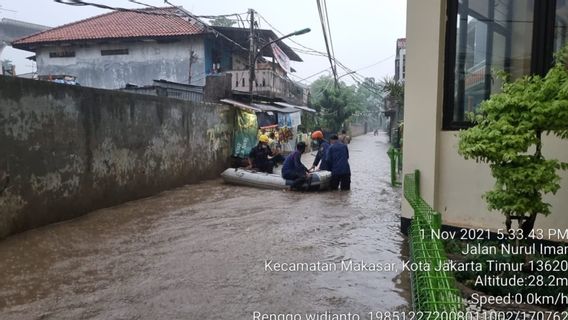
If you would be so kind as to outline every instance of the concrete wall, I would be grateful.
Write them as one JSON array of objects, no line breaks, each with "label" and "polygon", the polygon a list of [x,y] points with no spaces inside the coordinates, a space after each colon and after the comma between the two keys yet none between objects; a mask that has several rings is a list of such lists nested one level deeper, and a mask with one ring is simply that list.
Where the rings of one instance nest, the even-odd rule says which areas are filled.
[{"label": "concrete wall", "polygon": [[[203,39],[198,38],[170,43],[146,42],[139,42],[98,45],[61,47],[45,47],[38,50],[37,55],[37,66],[39,75],[58,75],[62,74],[76,76],[78,82],[85,86],[98,88],[113,89],[123,88],[127,82],[140,85],[151,85],[153,81],[161,79],[181,83],[188,83],[190,61],[190,52],[194,51],[196,58],[191,67],[191,85],[205,86],[205,56]],[[75,57],[49,58],[49,52],[59,52],[63,49],[70,51],[75,51]],[[101,50],[113,50],[116,49],[129,49],[129,55],[101,55]]]},{"label": "concrete wall", "polygon": [[49,223],[74,217],[92,210],[151,195],[163,190],[208,178],[214,178],[227,167],[231,152],[234,111],[228,107],[214,104],[200,104],[173,99],[56,84],[47,82],[5,77],[0,78],[0,237]]},{"label": "concrete wall", "polygon": [[[464,160],[457,152],[457,131],[441,131],[443,95],[444,91],[443,84],[445,21],[446,0],[409,0],[407,8],[407,70],[406,68],[404,153],[403,173],[410,173],[417,169],[421,171],[420,189],[423,198],[436,210],[442,214],[443,224],[461,227],[477,227],[495,229],[504,227],[504,217],[497,212],[488,212],[485,200],[481,198],[482,194],[491,189],[494,183],[488,165],[470,160]],[[568,173],[562,172],[561,188],[558,193],[547,197],[552,206],[552,214],[548,217],[538,216],[535,228],[568,228],[568,220],[564,214],[568,206]],[[544,141],[543,151],[546,157],[568,161],[568,142],[548,137]],[[406,201],[403,201],[403,223],[412,217],[412,210]]]},{"label": "concrete wall", "polygon": [[[365,123],[352,123],[354,124],[350,124],[349,127],[348,134],[349,134],[353,137],[359,136],[365,134]],[[367,127],[367,131],[369,130]]]}]

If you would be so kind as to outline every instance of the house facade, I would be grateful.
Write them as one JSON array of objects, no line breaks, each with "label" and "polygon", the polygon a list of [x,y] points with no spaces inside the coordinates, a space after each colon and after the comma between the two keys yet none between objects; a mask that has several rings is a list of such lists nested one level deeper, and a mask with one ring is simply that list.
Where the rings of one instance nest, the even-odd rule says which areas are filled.
[{"label": "house facade", "polygon": [[[480,102],[499,90],[501,84],[494,76],[496,71],[503,70],[515,78],[528,74],[545,74],[552,64],[554,52],[568,42],[568,1],[503,0],[435,0],[429,1],[409,0],[407,7],[407,31],[404,132],[404,151],[403,173],[410,173],[417,169],[421,171],[420,188],[423,199],[442,215],[443,224],[450,226],[493,229],[504,228],[504,216],[496,212],[489,212],[482,195],[494,186],[488,165],[464,159],[457,152],[457,131],[471,126],[466,120],[467,112],[475,111]],[[568,174],[561,171],[561,189],[555,194],[545,198],[551,205],[552,214],[547,217],[541,216],[537,218],[535,228],[568,229],[568,219],[565,212],[568,208]],[[568,142],[545,136],[543,153],[546,157],[568,161]],[[403,211],[401,219],[402,231],[406,230],[413,213],[407,202],[403,202]]]},{"label": "house facade", "polygon": [[[41,78],[64,75],[76,77],[77,82],[84,86],[108,89],[117,89],[132,85],[143,86],[152,85],[155,79],[194,86],[204,86],[207,75],[230,72],[240,76],[238,84],[235,80],[235,91],[239,91],[237,87],[244,81],[248,92],[248,82],[249,30],[244,28],[210,27],[182,9],[169,7],[126,11],[115,11],[58,27],[14,41],[12,45],[16,48],[35,52],[38,74]],[[303,89],[295,92],[296,85],[291,85],[292,90],[284,85],[290,82],[285,75],[280,74],[273,68],[269,70],[257,70],[255,92],[264,93],[268,92],[270,98],[278,97],[284,100],[291,99],[297,102],[303,98]],[[279,38],[270,30],[257,29],[258,41],[263,42]],[[278,47],[293,61],[302,61],[298,55],[282,42],[277,42]],[[272,56],[272,50],[265,50],[261,56]]]}]

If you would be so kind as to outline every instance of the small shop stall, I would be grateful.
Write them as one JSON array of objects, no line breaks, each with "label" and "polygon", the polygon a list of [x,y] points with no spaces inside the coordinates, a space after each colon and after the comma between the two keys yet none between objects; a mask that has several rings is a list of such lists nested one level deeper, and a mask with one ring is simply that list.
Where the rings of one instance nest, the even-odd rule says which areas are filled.
[{"label": "small shop stall", "polygon": [[280,102],[272,104],[264,103],[244,103],[229,99],[222,99],[221,101],[239,108],[236,118],[235,140],[233,144],[233,156],[240,158],[247,158],[250,151],[258,142],[259,135],[274,133],[275,138],[280,145],[283,154],[288,154],[294,150],[297,142],[303,141],[310,145],[310,139],[309,134],[298,132],[298,127],[301,123],[301,112],[315,112],[315,110],[304,107],[296,106]]}]

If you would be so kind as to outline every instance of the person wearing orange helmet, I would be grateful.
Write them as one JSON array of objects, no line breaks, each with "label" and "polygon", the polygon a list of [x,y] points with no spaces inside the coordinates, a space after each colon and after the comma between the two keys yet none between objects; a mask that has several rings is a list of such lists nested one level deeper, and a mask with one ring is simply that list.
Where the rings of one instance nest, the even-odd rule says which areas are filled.
[{"label": "person wearing orange helmet", "polygon": [[328,141],[324,139],[323,132],[318,130],[313,132],[311,136],[313,141],[317,141],[318,146],[318,150],[312,166],[309,170],[312,171],[319,165],[319,170],[327,170],[327,151],[330,145]]}]

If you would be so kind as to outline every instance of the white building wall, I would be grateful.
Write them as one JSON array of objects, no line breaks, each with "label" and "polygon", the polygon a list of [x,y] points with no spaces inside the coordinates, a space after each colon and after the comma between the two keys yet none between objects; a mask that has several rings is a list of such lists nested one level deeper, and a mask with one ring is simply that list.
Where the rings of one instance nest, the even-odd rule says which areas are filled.
[{"label": "white building wall", "polygon": [[[189,78],[190,52],[194,51],[197,56],[191,67],[191,85],[205,85],[205,77],[204,45],[202,38],[171,43],[159,43],[155,41],[129,43],[125,42],[112,44],[75,46],[54,48],[50,47],[41,48],[37,53],[38,75],[58,75],[63,74],[76,76],[79,83],[85,86],[109,89],[123,88],[127,83],[142,85],[150,85],[154,79],[160,79],[187,84]],[[50,58],[48,53],[63,49],[75,51],[75,57],[57,58]],[[129,49],[129,55],[112,55],[102,56],[100,51],[113,49]]]},{"label": "white building wall", "polygon": [[[417,169],[421,172],[421,187],[422,196],[430,205],[434,206],[437,175],[437,145],[441,122],[443,67],[443,31],[445,27],[444,22],[434,17],[441,17],[445,9],[441,0],[409,0],[407,3],[406,68],[404,129],[403,160],[403,173],[410,173]],[[403,201],[403,218],[412,218],[411,209],[406,201]]]},{"label": "white building wall", "polygon": [[[494,182],[487,164],[477,163],[473,160],[465,160],[457,152],[458,139],[456,131],[441,131],[443,96],[443,71],[445,24],[445,0],[409,0],[407,8],[407,61],[405,95],[405,126],[403,168],[405,174],[410,173],[417,169],[421,171],[420,189],[424,200],[440,213],[444,224],[453,226],[496,229],[504,227],[504,216],[496,212],[490,212],[481,195],[493,187]],[[568,172],[562,172],[561,188],[556,195],[546,196],[547,201],[552,205],[552,213],[549,217],[538,216],[535,228],[553,228],[568,229],[568,219],[566,213],[568,206]],[[555,158],[568,163],[568,141],[545,136],[543,152],[546,157]],[[403,201],[403,219],[411,219],[413,212],[407,202]]]}]

